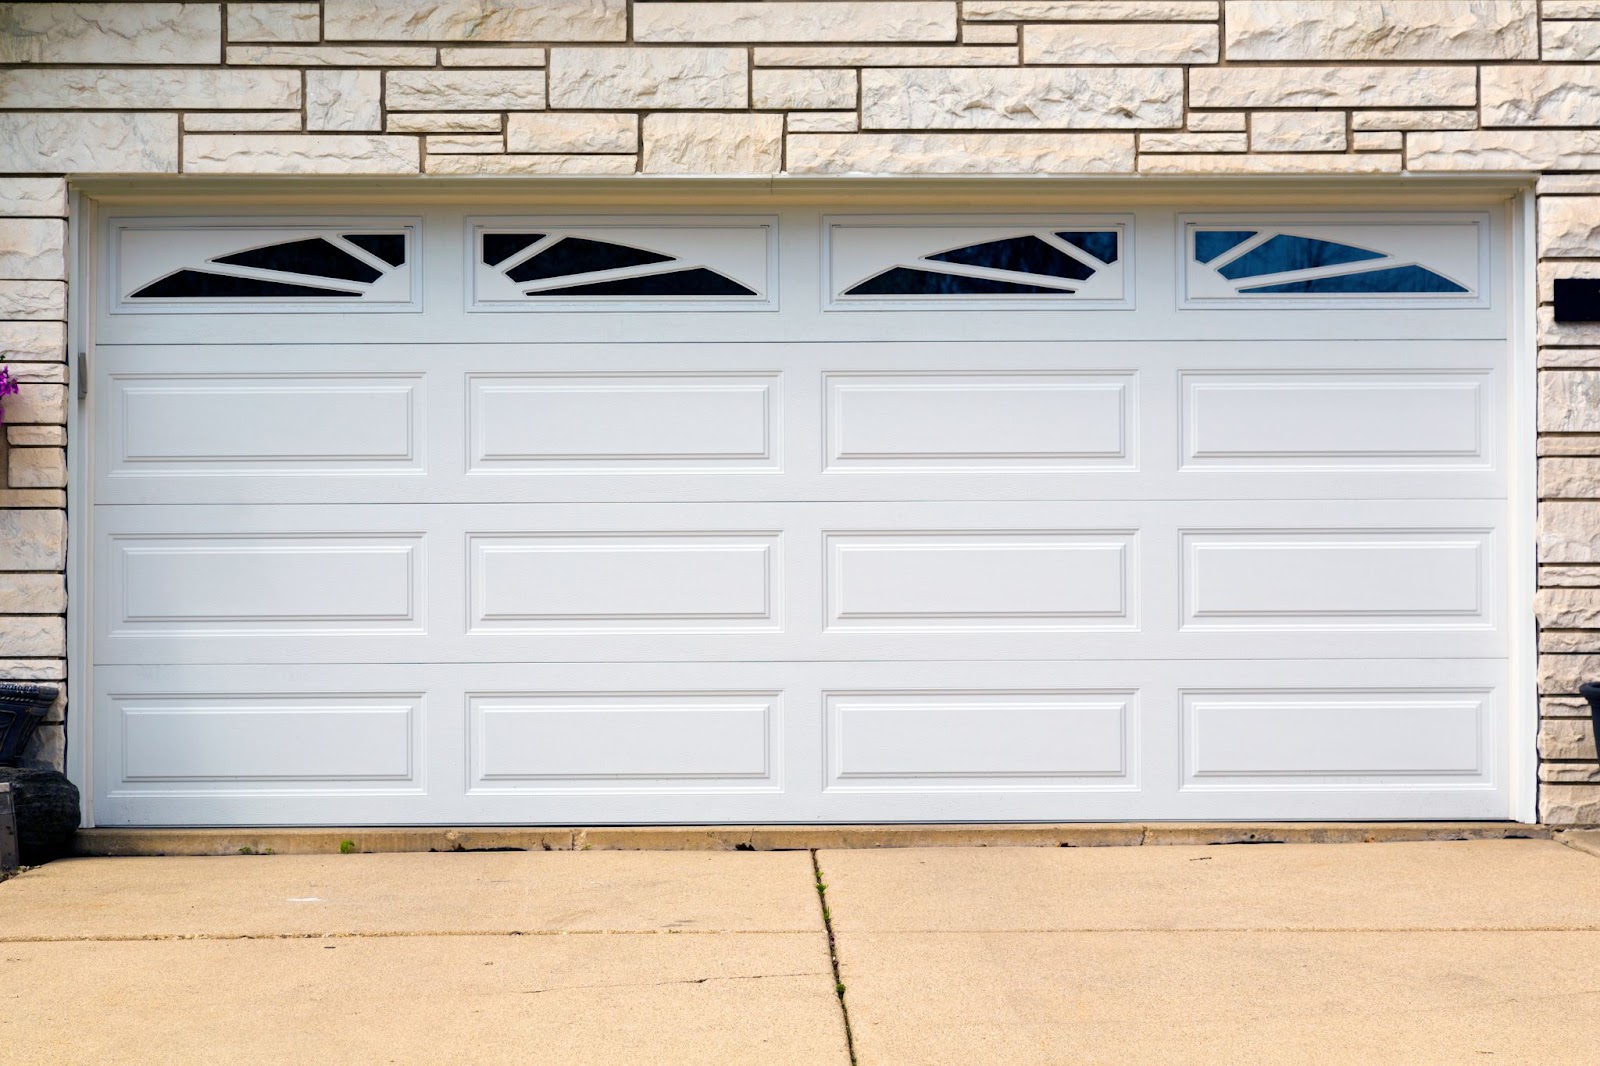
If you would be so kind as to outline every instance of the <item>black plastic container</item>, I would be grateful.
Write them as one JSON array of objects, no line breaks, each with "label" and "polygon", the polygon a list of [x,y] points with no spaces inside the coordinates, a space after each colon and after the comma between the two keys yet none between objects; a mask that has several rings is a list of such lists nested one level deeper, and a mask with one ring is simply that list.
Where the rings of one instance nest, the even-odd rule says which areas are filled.
[{"label": "black plastic container", "polygon": [[1597,758],[1600,758],[1600,683],[1589,682],[1579,685],[1579,693],[1589,703],[1593,726],[1592,735],[1595,741]]},{"label": "black plastic container", "polygon": [[0,682],[0,766],[15,766],[38,725],[43,721],[60,693],[57,686],[18,682]]}]

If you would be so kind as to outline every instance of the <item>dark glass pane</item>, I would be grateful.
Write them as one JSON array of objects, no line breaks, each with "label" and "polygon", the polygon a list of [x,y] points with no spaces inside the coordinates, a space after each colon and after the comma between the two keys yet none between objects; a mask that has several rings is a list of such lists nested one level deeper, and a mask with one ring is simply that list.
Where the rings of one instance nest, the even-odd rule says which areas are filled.
[{"label": "dark glass pane", "polygon": [[1277,235],[1217,270],[1224,277],[1232,280],[1297,270],[1384,258],[1382,253],[1327,241],[1288,235]]},{"label": "dark glass pane", "polygon": [[929,260],[1081,280],[1091,277],[1094,272],[1092,268],[1036,237],[1028,236],[983,243],[924,257]]},{"label": "dark glass pane", "polygon": [[673,257],[627,246],[577,237],[564,237],[547,249],[508,271],[506,275],[517,283],[613,269],[674,261]]},{"label": "dark glass pane", "polygon": [[133,293],[131,298],[210,298],[235,299],[273,297],[341,297],[360,296],[359,292],[329,289],[267,280],[243,278],[188,269],[175,272]]},{"label": "dark glass pane", "polygon": [[320,237],[262,247],[214,258],[212,262],[361,282],[371,282],[382,276],[382,272]]},{"label": "dark glass pane", "polygon": [[1113,231],[1085,231],[1083,232],[1058,232],[1054,236],[1081,249],[1102,262],[1109,264],[1117,261],[1119,253],[1118,244],[1118,234]]},{"label": "dark glass pane", "polygon": [[1244,293],[1457,293],[1468,291],[1464,287],[1426,268],[1413,265],[1272,285],[1240,289]]},{"label": "dark glass pane", "polygon": [[405,236],[401,234],[345,234],[343,238],[392,266],[404,265],[405,260]]},{"label": "dark glass pane", "polygon": [[543,238],[544,234],[529,233],[501,234],[488,233],[483,235],[483,262],[487,265],[493,266],[505,261]]},{"label": "dark glass pane", "polygon": [[532,297],[567,296],[755,296],[754,291],[720,274],[705,268],[693,268],[660,274],[588,283],[533,291],[525,294]]},{"label": "dark glass pane", "polygon": [[1014,282],[972,277],[899,267],[895,267],[866,280],[848,290],[846,295],[942,295],[1035,294],[1071,295],[1065,290]]},{"label": "dark glass pane", "polygon": [[1245,241],[1255,236],[1257,231],[1196,231],[1195,236],[1195,259],[1202,263],[1208,263],[1234,248]]}]

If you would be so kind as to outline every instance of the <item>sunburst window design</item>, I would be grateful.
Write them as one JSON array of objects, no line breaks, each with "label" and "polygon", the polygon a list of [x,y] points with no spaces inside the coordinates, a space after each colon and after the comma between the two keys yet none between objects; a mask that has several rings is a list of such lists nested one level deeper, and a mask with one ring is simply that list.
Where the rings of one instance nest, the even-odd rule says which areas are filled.
[{"label": "sunburst window design", "polygon": [[536,299],[612,298],[705,300],[759,297],[758,290],[732,276],[725,266],[719,269],[689,247],[675,247],[677,234],[656,231],[667,240],[656,242],[651,232],[597,236],[546,230],[514,232],[486,231],[480,237],[480,260],[496,274],[513,284],[521,297]]},{"label": "sunburst window design", "polygon": [[[1118,259],[1117,233],[1108,231],[1101,233],[1049,233],[1021,235],[967,245],[927,255],[912,263],[895,265],[845,289],[844,296],[933,295],[1070,294],[1079,290],[1075,283],[1090,280],[1098,270]],[[1095,256],[1090,247],[1103,254]]]},{"label": "sunburst window design", "polygon": [[142,254],[126,262],[153,264],[158,276],[136,283],[126,298],[130,301],[362,301],[373,297],[386,302],[409,299],[409,278],[395,277],[407,266],[408,232],[358,232],[332,231],[291,236],[283,229],[227,230],[149,229],[123,231],[124,244],[137,247]]}]

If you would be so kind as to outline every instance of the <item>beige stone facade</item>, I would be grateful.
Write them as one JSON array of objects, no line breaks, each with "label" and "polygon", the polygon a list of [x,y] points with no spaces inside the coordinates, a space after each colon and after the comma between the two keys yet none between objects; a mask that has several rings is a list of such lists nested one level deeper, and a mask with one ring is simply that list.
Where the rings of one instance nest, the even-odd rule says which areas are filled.
[{"label": "beige stone facade", "polygon": [[[387,175],[1322,174],[1526,172],[1539,178],[1539,334],[1541,817],[1553,823],[1600,822],[1600,770],[1577,682],[1600,677],[1600,327],[1557,326],[1548,303],[1553,276],[1600,273],[1600,2],[1590,0],[372,0],[267,0],[224,3],[0,3],[0,344],[23,391],[8,401],[0,505],[0,678],[65,679],[67,179],[76,174]],[[40,757],[59,761],[65,741],[59,714],[40,735]]]}]

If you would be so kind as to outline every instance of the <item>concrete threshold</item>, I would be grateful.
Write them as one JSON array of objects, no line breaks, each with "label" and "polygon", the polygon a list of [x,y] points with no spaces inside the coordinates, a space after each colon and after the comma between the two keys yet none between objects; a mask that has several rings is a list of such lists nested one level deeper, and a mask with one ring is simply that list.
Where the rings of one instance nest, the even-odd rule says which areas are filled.
[{"label": "concrete threshold", "polygon": [[930,824],[782,826],[669,826],[564,828],[515,827],[409,828],[94,828],[79,831],[74,848],[81,856],[185,856],[429,852],[634,850],[679,851],[761,851],[935,847],[1079,847],[1246,844],[1370,843],[1554,838],[1561,834],[1555,827],[1496,821],[1479,822]]}]

